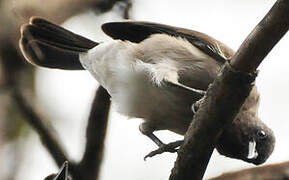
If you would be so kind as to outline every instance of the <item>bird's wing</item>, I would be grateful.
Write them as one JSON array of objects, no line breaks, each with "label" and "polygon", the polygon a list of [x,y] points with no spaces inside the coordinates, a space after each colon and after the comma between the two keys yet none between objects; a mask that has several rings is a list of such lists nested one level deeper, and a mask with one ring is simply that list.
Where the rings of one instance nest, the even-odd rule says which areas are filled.
[{"label": "bird's wing", "polygon": [[107,23],[102,25],[102,29],[106,34],[110,36],[114,39],[126,40],[137,43],[142,41],[147,38],[151,35],[160,33],[167,34],[172,36],[181,37],[185,39],[204,53],[208,55],[217,61],[223,63],[234,55],[234,51],[227,46],[220,42],[205,34],[195,31],[187,29],[149,22],[133,21],[126,21],[124,22],[115,22]]},{"label": "bird's wing", "polygon": [[220,66],[233,56],[234,51],[227,46],[220,42],[205,34],[195,31],[187,29],[176,27],[160,24],[148,22],[134,21],[127,21],[123,22],[115,22],[107,23],[102,25],[102,29],[106,34],[110,36],[114,39],[127,40],[133,42],[138,43],[144,40],[154,34],[167,34],[176,37],[181,37],[185,39],[194,46],[204,53],[211,57],[215,61],[207,60],[203,68],[204,69],[193,70],[189,68],[178,72],[178,82],[167,80],[170,85],[172,85],[180,91],[193,93],[193,96],[197,97],[201,97],[204,93],[201,91],[196,91],[197,89],[202,90],[206,90],[208,86],[214,79]]}]

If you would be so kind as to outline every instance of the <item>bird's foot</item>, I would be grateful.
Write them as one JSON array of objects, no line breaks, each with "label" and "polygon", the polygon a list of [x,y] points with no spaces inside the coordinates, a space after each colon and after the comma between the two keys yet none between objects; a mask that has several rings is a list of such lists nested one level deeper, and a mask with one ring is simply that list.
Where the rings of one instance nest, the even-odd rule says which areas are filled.
[{"label": "bird's foot", "polygon": [[191,108],[193,113],[194,113],[195,115],[198,110],[200,106],[203,101],[204,97],[202,98],[194,103],[195,104],[192,104]]},{"label": "bird's foot", "polygon": [[155,156],[156,155],[161,154],[165,152],[167,152],[174,153],[178,151],[178,148],[181,144],[182,146],[183,140],[179,140],[181,141],[177,141],[167,144],[162,144],[158,149],[151,152],[144,157],[144,160],[146,160],[146,158]]}]

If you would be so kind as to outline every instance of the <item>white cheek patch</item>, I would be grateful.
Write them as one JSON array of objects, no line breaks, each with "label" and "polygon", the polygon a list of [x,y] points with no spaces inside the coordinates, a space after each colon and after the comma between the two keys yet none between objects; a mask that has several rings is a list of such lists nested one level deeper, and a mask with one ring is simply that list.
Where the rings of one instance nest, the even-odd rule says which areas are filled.
[{"label": "white cheek patch", "polygon": [[256,149],[256,141],[252,140],[254,141],[249,141],[248,150],[248,154],[247,158],[250,159],[256,159],[258,157],[258,153]]}]

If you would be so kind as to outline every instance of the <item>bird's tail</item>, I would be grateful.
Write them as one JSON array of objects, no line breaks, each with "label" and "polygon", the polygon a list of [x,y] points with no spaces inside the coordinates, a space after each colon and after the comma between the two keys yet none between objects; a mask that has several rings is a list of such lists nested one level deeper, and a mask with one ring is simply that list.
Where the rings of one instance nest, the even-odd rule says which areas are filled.
[{"label": "bird's tail", "polygon": [[21,30],[21,38],[19,44],[21,50],[26,60],[33,64],[44,67],[61,69],[72,70],[79,70],[83,69],[83,68],[79,60],[79,52],[85,52],[99,44],[74,33],[67,30],[44,19],[37,17],[31,17],[29,24],[22,25]]}]

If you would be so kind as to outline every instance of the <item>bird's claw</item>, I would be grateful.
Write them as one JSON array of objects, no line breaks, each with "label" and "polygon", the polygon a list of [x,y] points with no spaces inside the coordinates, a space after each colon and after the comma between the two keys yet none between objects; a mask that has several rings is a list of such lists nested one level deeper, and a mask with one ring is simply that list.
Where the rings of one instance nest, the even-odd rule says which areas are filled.
[{"label": "bird's claw", "polygon": [[144,157],[144,160],[146,160],[146,158],[156,156],[154,155],[165,153],[163,152],[167,152],[174,153],[178,151],[178,147],[184,142],[182,141],[175,141],[177,142],[168,143],[170,144],[165,144],[161,145],[158,149],[151,152]]},{"label": "bird's claw", "polygon": [[194,113],[195,115],[198,110],[204,98],[205,97],[202,98],[194,103],[195,104],[192,104],[191,108],[193,113]]},{"label": "bird's claw", "polygon": [[196,114],[197,111],[199,107],[198,106],[196,103],[194,103],[191,108],[193,113]]}]

